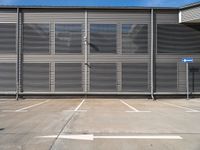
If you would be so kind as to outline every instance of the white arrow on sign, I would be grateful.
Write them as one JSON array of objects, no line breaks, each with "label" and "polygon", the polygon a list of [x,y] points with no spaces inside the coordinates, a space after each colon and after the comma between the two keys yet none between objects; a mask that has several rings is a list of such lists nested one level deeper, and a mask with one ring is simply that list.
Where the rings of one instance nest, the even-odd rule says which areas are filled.
[{"label": "white arrow on sign", "polygon": [[[84,134],[80,135],[62,135],[58,136],[59,139],[64,139],[81,140],[91,140],[91,141],[95,139],[170,139],[177,140],[184,139],[180,136],[174,135],[169,136],[171,135],[150,135],[150,136],[148,135],[144,136],[146,135],[139,136],[141,135],[137,136],[138,135],[133,136],[129,135],[131,136],[95,136],[92,134]],[[57,138],[57,136],[58,135],[51,135],[47,136],[39,136],[36,138]]]}]

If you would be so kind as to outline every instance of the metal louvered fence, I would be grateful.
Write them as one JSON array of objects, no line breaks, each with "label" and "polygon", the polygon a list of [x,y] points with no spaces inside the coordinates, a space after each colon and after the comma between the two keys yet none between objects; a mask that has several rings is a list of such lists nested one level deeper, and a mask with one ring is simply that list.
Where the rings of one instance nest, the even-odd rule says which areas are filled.
[{"label": "metal louvered fence", "polygon": [[136,95],[179,94],[186,94],[186,87],[185,66],[181,62],[181,58],[189,55],[194,58],[195,63],[189,65],[190,92],[193,94],[200,94],[200,30],[199,25],[194,24],[186,25],[178,23],[178,10],[159,10],[155,9],[137,10],[125,10],[77,9],[71,9],[67,10],[50,8],[52,9],[34,9],[18,8],[17,13],[15,8],[0,12],[0,94],[17,94],[22,95],[47,94],[51,95],[62,94],[66,95],[71,94],[93,94]]}]

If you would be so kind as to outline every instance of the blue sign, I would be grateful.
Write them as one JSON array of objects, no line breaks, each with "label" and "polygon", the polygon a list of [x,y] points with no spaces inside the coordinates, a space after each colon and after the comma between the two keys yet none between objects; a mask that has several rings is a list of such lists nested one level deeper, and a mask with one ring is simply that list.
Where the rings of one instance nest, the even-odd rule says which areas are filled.
[{"label": "blue sign", "polygon": [[192,63],[193,62],[193,58],[182,58],[182,62],[187,63]]}]

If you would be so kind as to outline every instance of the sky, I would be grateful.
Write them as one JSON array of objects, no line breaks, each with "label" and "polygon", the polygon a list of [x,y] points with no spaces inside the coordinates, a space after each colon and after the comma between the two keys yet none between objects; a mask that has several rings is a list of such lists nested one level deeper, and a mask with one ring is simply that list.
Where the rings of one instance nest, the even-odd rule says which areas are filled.
[{"label": "sky", "polygon": [[53,6],[144,6],[149,7],[153,6],[162,7],[178,7],[186,5],[192,3],[200,1],[198,0],[0,0],[0,5],[34,5]]}]

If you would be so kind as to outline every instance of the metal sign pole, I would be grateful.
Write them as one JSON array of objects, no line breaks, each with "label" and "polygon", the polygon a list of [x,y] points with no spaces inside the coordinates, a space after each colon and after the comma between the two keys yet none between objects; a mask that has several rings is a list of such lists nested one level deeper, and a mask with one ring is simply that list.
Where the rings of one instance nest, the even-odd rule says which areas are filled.
[{"label": "metal sign pole", "polygon": [[189,66],[187,61],[186,66],[186,82],[187,96],[187,100],[189,100]]},{"label": "metal sign pole", "polygon": [[189,88],[189,63],[193,63],[193,58],[189,57],[185,58],[182,58],[182,62],[186,64],[186,88],[187,96],[187,100],[189,100],[189,91],[190,93]]}]

